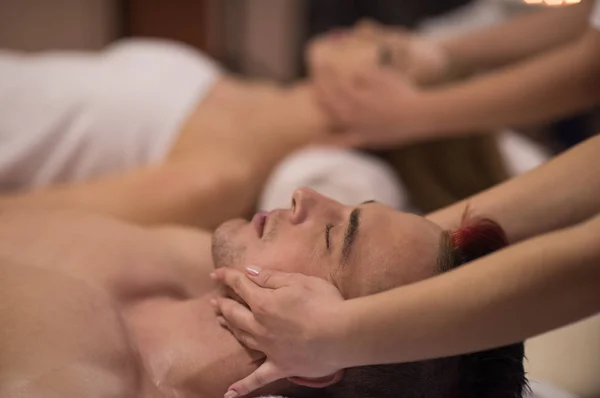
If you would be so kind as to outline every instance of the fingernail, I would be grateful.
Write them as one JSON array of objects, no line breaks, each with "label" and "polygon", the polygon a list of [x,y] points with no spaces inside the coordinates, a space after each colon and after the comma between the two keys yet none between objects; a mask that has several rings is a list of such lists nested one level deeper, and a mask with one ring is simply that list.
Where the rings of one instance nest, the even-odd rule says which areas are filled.
[{"label": "fingernail", "polygon": [[239,396],[239,395],[236,391],[232,390],[229,390],[224,396],[224,398],[235,398]]},{"label": "fingernail", "polygon": [[255,265],[248,267],[246,267],[246,271],[249,275],[253,276],[257,276],[259,275],[262,268],[258,266],[253,266]]},{"label": "fingernail", "polygon": [[215,272],[211,272],[209,275],[211,279],[216,280],[217,278],[217,276]]},{"label": "fingernail", "polygon": [[216,299],[212,299],[211,298],[210,303],[213,307],[216,307],[217,305],[217,301]]}]

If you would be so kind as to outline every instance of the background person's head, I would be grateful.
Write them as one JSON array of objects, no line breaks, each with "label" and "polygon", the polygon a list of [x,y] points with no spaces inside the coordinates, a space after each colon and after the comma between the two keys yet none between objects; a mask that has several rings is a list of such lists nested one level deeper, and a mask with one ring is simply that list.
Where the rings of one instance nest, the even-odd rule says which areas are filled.
[{"label": "background person's head", "polygon": [[[407,142],[375,153],[390,164],[408,195],[412,206],[423,212],[430,212],[459,201],[500,183],[509,177],[509,171],[499,147],[497,137],[484,133],[418,142]],[[383,62],[382,54],[390,54],[394,69],[417,86],[467,77],[463,76],[444,76],[445,70],[439,68],[442,63],[424,43],[414,44],[414,39],[409,32],[371,22],[360,23],[353,29],[336,29],[312,39],[306,49],[305,60],[311,77],[326,64],[344,65],[339,72],[348,75]],[[386,48],[393,51],[381,51]]]},{"label": "background person's head", "polygon": [[[418,281],[446,271],[505,246],[506,240],[502,229],[490,220],[466,220],[460,230],[453,233],[446,231],[422,217],[400,212],[376,203],[366,203],[356,208],[345,206],[308,189],[301,189],[294,192],[290,209],[258,214],[252,221],[232,220],[219,227],[213,237],[213,258],[216,267],[227,266],[241,269],[253,263],[263,267],[318,276],[334,283],[346,298],[368,295]],[[516,344],[508,347],[467,355],[406,364],[357,367],[346,371],[341,381],[331,378],[315,384],[323,388],[310,388],[288,384],[276,392],[296,398],[375,398],[418,397],[437,398],[520,397],[525,383],[523,365],[523,344]]]}]

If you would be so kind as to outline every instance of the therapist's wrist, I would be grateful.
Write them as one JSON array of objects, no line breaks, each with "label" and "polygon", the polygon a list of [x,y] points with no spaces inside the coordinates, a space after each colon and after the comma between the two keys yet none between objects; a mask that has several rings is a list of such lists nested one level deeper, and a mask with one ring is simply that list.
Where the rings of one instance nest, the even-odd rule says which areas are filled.
[{"label": "therapist's wrist", "polygon": [[366,320],[360,315],[360,298],[358,299],[346,300],[339,308],[335,322],[333,323],[335,336],[332,340],[331,349],[328,355],[332,362],[332,366],[339,369],[343,369],[362,365],[363,361],[360,348],[362,347],[360,335],[363,331],[361,330]]},{"label": "therapist's wrist", "polygon": [[416,36],[414,36],[409,43],[409,53],[416,57],[417,61],[410,64],[407,71],[408,75],[412,77],[415,82],[422,86],[433,86],[446,83],[455,79],[456,75],[449,55],[442,43],[433,39]]}]

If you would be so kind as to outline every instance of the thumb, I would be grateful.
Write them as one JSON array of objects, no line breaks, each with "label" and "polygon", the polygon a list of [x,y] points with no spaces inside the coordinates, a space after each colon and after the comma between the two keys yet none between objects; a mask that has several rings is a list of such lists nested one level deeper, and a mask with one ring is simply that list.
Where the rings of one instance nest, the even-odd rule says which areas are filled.
[{"label": "thumb", "polygon": [[241,396],[245,396],[258,389],[267,385],[268,384],[288,376],[285,374],[271,362],[267,359],[262,365],[251,374],[245,378],[231,385],[225,395],[225,398],[233,398]]}]

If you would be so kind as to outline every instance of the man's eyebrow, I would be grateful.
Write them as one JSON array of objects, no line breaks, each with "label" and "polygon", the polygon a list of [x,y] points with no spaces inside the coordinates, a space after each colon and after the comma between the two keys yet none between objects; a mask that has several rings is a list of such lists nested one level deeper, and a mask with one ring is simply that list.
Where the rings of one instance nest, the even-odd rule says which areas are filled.
[{"label": "man's eyebrow", "polygon": [[357,206],[350,214],[347,228],[344,234],[344,238],[342,248],[340,260],[341,265],[345,265],[347,261],[359,227],[360,223],[360,216],[361,210]]}]

